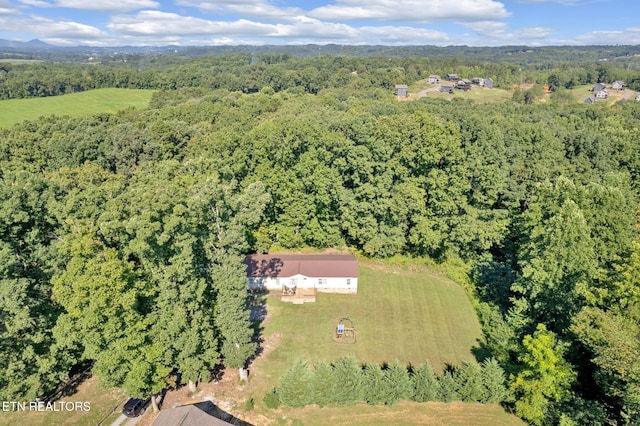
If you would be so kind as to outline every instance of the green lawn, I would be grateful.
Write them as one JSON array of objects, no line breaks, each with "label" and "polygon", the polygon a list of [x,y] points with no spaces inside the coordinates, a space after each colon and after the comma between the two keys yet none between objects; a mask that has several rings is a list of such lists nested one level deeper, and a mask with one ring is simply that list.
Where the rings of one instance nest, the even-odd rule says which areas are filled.
[{"label": "green lawn", "polygon": [[132,107],[137,108],[146,108],[154,91],[150,90],[122,89],[108,88],[51,97],[23,99],[0,100],[0,127],[6,128],[18,122],[29,119],[36,119],[42,116],[56,115],[61,116],[84,116],[104,112],[112,113]]},{"label": "green lawn", "polygon": [[[404,363],[416,365],[429,361],[438,373],[446,363],[459,365],[466,360],[474,360],[473,349],[478,347],[482,338],[481,329],[474,310],[463,288],[436,271],[420,266],[390,266],[379,263],[359,262],[358,295],[319,294],[316,302],[299,305],[284,303],[275,297],[267,297],[269,317],[263,326],[266,355],[255,361],[252,366],[253,371],[245,397],[256,400],[256,411],[246,414],[270,419],[274,424],[335,425],[405,425],[418,424],[451,425],[523,425],[520,419],[507,413],[499,405],[426,403],[422,404],[405,401],[390,407],[361,404],[344,407],[324,407],[310,406],[299,410],[282,407],[275,411],[267,409],[262,400],[265,392],[275,386],[278,379],[297,358],[313,363],[319,360],[333,361],[344,355],[354,354],[359,362],[391,362],[397,359]],[[352,320],[357,331],[357,342],[353,344],[336,344],[332,338],[337,323],[344,316]]]},{"label": "green lawn", "polygon": [[[256,367],[265,372],[270,378],[268,382],[256,384],[260,391],[273,387],[278,377],[285,372],[297,358],[313,363],[320,360],[332,361],[349,354],[354,354],[359,362],[392,362],[397,359],[404,363],[416,365],[429,361],[436,371],[440,371],[446,364],[460,365],[464,360],[475,360],[472,349],[478,347],[482,337],[481,329],[473,308],[464,290],[460,286],[434,271],[421,267],[413,270],[371,263],[365,264],[361,262],[359,270],[358,295],[319,294],[316,302],[297,305],[282,302],[276,297],[267,297],[269,317],[262,333],[268,340],[277,335],[277,343],[274,349],[256,362]],[[351,319],[356,329],[356,344],[334,343],[333,336],[337,322],[344,317]]]}]

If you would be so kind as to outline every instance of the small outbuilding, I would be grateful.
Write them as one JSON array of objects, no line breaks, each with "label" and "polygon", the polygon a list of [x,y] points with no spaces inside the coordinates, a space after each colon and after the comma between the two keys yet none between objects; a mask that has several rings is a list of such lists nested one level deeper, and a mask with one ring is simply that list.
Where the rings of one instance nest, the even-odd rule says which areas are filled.
[{"label": "small outbuilding", "polygon": [[595,98],[598,99],[607,99],[609,95],[609,94],[607,90],[602,90],[595,92]]},{"label": "small outbuilding", "polygon": [[430,84],[440,84],[441,81],[441,77],[438,75],[429,75],[427,82]]},{"label": "small outbuilding", "polygon": [[445,79],[448,81],[458,81],[459,79],[458,74],[454,73],[448,73],[447,75],[446,73]]},{"label": "small outbuilding", "polygon": [[596,98],[592,96],[588,96],[583,102],[585,104],[594,104],[596,102]]},{"label": "small outbuilding", "polygon": [[396,93],[398,98],[408,98],[408,86],[404,84],[397,84],[396,86],[395,84]]},{"label": "small outbuilding", "polygon": [[594,85],[591,91],[594,93],[605,90],[606,88],[606,84],[602,83],[596,83],[598,84]]}]

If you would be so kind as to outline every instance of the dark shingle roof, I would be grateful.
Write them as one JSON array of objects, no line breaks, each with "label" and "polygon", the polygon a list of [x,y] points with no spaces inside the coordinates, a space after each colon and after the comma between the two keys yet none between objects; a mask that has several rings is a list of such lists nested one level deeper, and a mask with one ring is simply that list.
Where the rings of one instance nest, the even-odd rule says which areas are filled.
[{"label": "dark shingle roof", "polygon": [[339,277],[344,278],[351,277],[356,278],[358,275],[356,258],[352,255],[316,255],[294,254],[285,254],[281,255],[252,255],[245,258],[244,262],[247,267],[247,277],[263,277],[278,278],[294,276],[298,274],[309,277]]}]

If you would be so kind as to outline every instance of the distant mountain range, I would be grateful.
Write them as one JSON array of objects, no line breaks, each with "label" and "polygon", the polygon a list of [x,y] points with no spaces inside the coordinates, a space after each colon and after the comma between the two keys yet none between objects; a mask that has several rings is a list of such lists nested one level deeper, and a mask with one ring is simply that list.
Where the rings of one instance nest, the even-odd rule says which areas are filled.
[{"label": "distant mountain range", "polygon": [[27,42],[18,41],[12,40],[0,39],[0,48],[8,48],[24,50],[37,49],[35,50],[48,49],[55,49],[59,47],[51,45],[37,39],[34,39]]}]

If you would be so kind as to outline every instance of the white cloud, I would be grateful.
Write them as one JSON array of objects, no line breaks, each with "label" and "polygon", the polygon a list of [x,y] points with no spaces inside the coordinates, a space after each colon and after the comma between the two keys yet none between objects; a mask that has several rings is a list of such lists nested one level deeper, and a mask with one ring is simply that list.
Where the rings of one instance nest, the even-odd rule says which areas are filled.
[{"label": "white cloud", "polygon": [[505,31],[507,28],[507,24],[497,21],[478,21],[476,22],[466,23],[462,25],[472,30],[479,35],[491,38],[504,37]]},{"label": "white cloud", "polygon": [[361,39],[360,44],[365,44],[371,42],[376,44],[395,45],[422,45],[426,44],[435,45],[448,45],[452,43],[452,38],[446,33],[434,30],[410,27],[400,27],[386,26],[376,27],[366,26],[358,29]]},{"label": "white cloud", "polygon": [[35,17],[30,20],[29,25],[36,29],[33,31],[41,37],[53,38],[76,39],[99,39],[108,36],[105,32],[95,27],[71,21],[56,21],[41,17]]},{"label": "white cloud", "polygon": [[523,27],[513,31],[514,35],[517,39],[525,41],[528,40],[534,40],[545,39],[554,31],[550,28],[546,27]]},{"label": "white cloud", "polygon": [[633,27],[622,30],[614,30],[594,31],[583,34],[569,40],[561,40],[561,44],[582,45],[613,45],[617,44],[630,45],[636,45],[640,44],[640,27]]},{"label": "white cloud", "polygon": [[246,20],[240,20],[233,22],[218,21],[218,22],[159,11],[141,11],[135,15],[115,16],[107,26],[112,30],[126,35],[154,36],[163,37],[169,34],[173,35],[190,36],[213,34],[238,34],[265,35],[272,31],[273,25],[257,23]]},{"label": "white cloud", "polygon": [[337,0],[334,4],[317,8],[310,11],[308,15],[320,19],[353,21],[357,20],[377,20],[391,22],[404,22],[431,23],[451,20],[464,22],[502,19],[510,15],[502,3],[492,0],[459,0],[455,2],[444,0]]},{"label": "white cloud", "polygon": [[19,0],[24,4],[29,6],[46,7],[57,7],[73,9],[103,11],[118,11],[123,12],[144,9],[154,9],[160,7],[159,3],[153,0],[97,0],[93,1],[79,0],[56,0],[51,2],[42,0]]},{"label": "white cloud", "polygon": [[594,3],[594,0],[521,0],[521,2],[528,3],[534,3],[538,4],[545,3],[557,3],[565,5],[577,5],[581,3],[586,4]]},{"label": "white cloud", "polygon": [[295,7],[279,7],[262,0],[239,0],[235,1],[223,0],[176,0],[176,5],[183,6],[193,7],[205,12],[238,14],[243,16],[252,17],[258,17],[262,19],[276,19],[281,22],[286,21],[290,18],[304,14],[302,9]]},{"label": "white cloud", "polygon": [[9,15],[14,15],[18,14],[17,8],[7,0],[0,0],[0,16]]},{"label": "white cloud", "polygon": [[349,26],[344,24],[325,23],[318,20],[302,16],[292,19],[292,24],[275,24],[261,23],[242,19],[234,21],[214,21],[157,11],[142,11],[134,15],[120,16],[114,17],[107,27],[113,31],[131,37],[139,36],[147,38],[152,37],[164,38],[169,35],[179,37],[193,37],[222,36],[215,40],[232,41],[227,37],[258,38],[282,38],[335,39],[346,40],[357,35],[356,30]]}]

